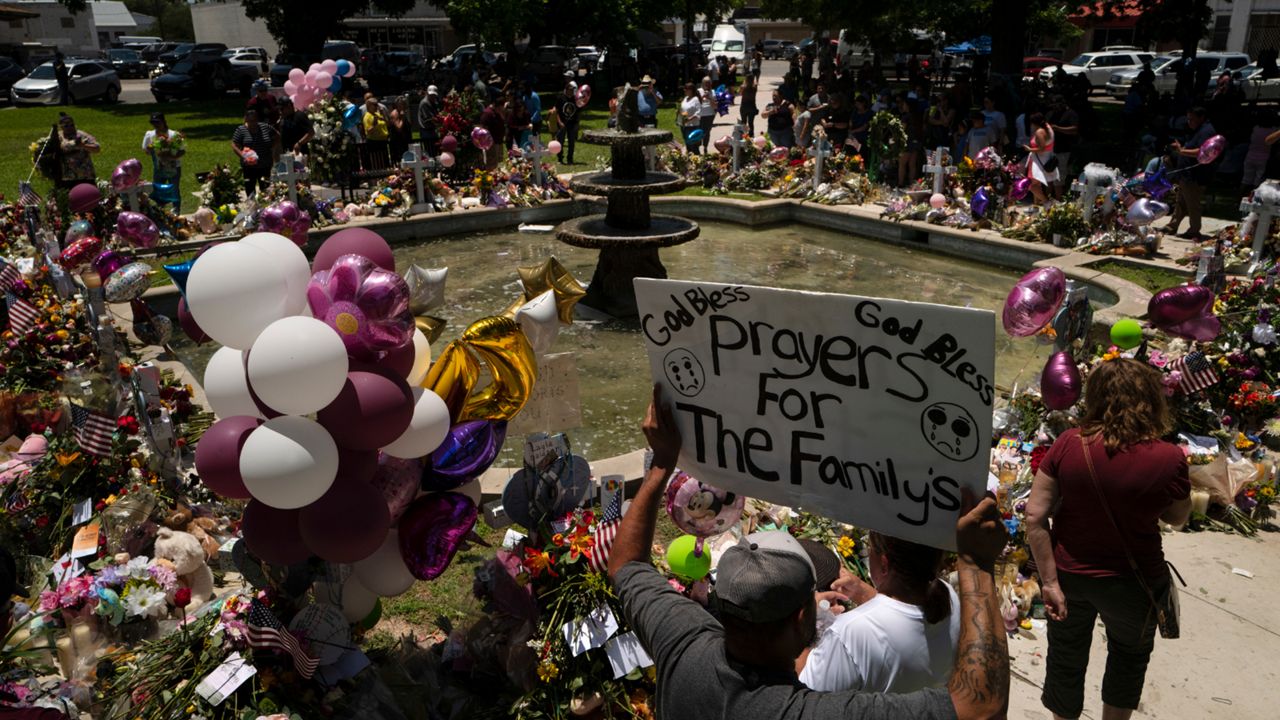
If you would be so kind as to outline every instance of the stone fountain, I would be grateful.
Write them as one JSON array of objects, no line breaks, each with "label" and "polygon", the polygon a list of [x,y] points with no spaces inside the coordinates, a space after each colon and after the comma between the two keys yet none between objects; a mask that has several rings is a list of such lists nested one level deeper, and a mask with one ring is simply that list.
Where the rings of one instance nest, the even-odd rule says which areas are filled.
[{"label": "stone fountain", "polygon": [[628,85],[620,98],[617,128],[583,131],[585,142],[610,146],[611,170],[579,175],[572,179],[571,187],[575,192],[607,198],[607,213],[580,217],[563,223],[556,228],[557,239],[572,246],[599,250],[599,259],[582,304],[615,317],[630,318],[637,315],[633,281],[636,277],[667,278],[667,272],[659,256],[659,248],[682,244],[698,237],[698,224],[685,218],[651,214],[649,196],[674,192],[684,187],[684,179],[674,173],[647,171],[644,148],[672,141],[672,132],[652,128],[640,129],[636,90]]}]

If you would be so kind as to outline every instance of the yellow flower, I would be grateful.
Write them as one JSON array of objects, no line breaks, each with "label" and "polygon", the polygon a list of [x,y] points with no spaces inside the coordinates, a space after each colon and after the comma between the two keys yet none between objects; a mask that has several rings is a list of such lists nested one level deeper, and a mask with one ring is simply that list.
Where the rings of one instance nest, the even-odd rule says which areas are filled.
[{"label": "yellow flower", "polygon": [[62,340],[67,340],[70,335],[68,331],[64,329],[59,330],[54,333],[56,337]]},{"label": "yellow flower", "polygon": [[842,557],[848,558],[853,554],[855,547],[855,543],[853,539],[847,536],[842,536],[837,543],[837,550]]},{"label": "yellow flower", "polygon": [[539,678],[545,683],[549,682],[559,675],[559,668],[553,662],[547,661],[540,663],[537,670]]},{"label": "yellow flower", "polygon": [[113,494],[104,499],[104,504],[108,506],[113,505],[118,499],[117,495]]},{"label": "yellow flower", "polygon": [[1251,448],[1255,443],[1242,433],[1238,432],[1234,443],[1236,448],[1243,450]]},{"label": "yellow flower", "polygon": [[1265,485],[1260,488],[1259,493],[1262,497],[1269,499],[1274,498],[1276,494],[1276,490],[1274,486],[1270,485]]}]

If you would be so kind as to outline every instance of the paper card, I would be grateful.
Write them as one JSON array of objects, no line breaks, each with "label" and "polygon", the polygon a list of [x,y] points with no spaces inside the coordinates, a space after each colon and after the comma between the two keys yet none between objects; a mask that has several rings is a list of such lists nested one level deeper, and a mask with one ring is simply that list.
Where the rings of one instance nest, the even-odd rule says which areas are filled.
[{"label": "paper card", "polygon": [[233,652],[226,660],[200,682],[196,688],[196,692],[213,706],[217,706],[233,693],[246,681],[256,673],[256,668],[250,664],[237,652]]},{"label": "paper card", "polygon": [[507,550],[512,550],[523,540],[528,536],[514,529],[508,529],[503,539],[502,547]]},{"label": "paper card", "polygon": [[14,263],[23,275],[30,275],[34,270],[35,262],[35,258],[27,258],[26,257],[17,259]]},{"label": "paper card", "polygon": [[[600,486],[600,507],[603,509],[608,508],[613,501],[615,497],[623,493],[625,478],[623,475],[607,475],[599,478]],[[623,498],[619,498],[620,504]]]},{"label": "paper card", "polygon": [[614,672],[614,679],[618,679],[626,675],[636,668],[653,666],[653,662],[633,632],[628,632],[619,635],[608,642],[605,647],[606,653]]},{"label": "paper card", "polygon": [[524,465],[543,471],[548,467],[558,458],[569,454],[569,447],[567,437],[562,433],[552,435],[542,432],[531,434],[527,437],[524,450]]},{"label": "paper card", "polygon": [[95,520],[77,531],[72,543],[71,557],[78,558],[96,555],[99,547],[99,541],[100,525],[99,521]]},{"label": "paper card", "polygon": [[565,624],[562,629],[566,642],[571,646],[571,654],[575,657],[588,650],[601,647],[620,628],[617,620],[607,605],[601,605],[585,617]]},{"label": "paper card", "polygon": [[56,560],[55,560],[50,570],[55,585],[60,584],[79,576],[84,572],[85,568],[79,561],[72,558],[70,554],[65,554]]},{"label": "paper card", "polygon": [[72,521],[73,526],[84,524],[91,519],[93,507],[91,499],[86,498],[74,505]]},{"label": "paper card", "polygon": [[507,433],[517,435],[537,431],[563,431],[581,426],[581,408],[576,360],[572,353],[556,353],[544,356],[538,362],[538,379],[533,392],[522,411],[512,421]]}]

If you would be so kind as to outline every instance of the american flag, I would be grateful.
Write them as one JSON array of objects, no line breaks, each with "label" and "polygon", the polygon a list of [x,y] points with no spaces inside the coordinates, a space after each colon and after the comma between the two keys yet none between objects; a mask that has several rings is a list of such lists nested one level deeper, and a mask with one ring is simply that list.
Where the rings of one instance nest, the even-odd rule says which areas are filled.
[{"label": "american flag", "polygon": [[71,406],[74,437],[81,448],[89,453],[100,456],[109,456],[112,451],[112,440],[116,427],[116,422],[108,416],[85,408],[72,402]]},{"label": "american flag", "polygon": [[42,197],[36,192],[29,182],[25,181],[20,181],[19,203],[23,206],[42,205],[43,201]]},{"label": "american flag", "polygon": [[22,335],[31,329],[39,318],[39,313],[34,305],[10,292],[6,291],[5,297],[8,309],[9,329],[16,335]]},{"label": "american flag", "polygon": [[1218,382],[1218,378],[1206,356],[1201,351],[1192,351],[1180,358],[1176,359],[1169,364],[1170,371],[1181,371],[1181,377],[1179,381],[1179,389],[1185,394],[1189,395],[1207,388]]},{"label": "american flag", "polygon": [[318,664],[318,659],[308,656],[297,640],[282,624],[268,608],[255,599],[251,603],[246,625],[248,641],[251,647],[286,651],[292,658],[295,670],[305,679],[310,679],[314,674]]},{"label": "american flag", "polygon": [[597,526],[594,543],[586,555],[588,566],[594,572],[606,572],[608,567],[612,544],[616,537],[621,518],[622,490],[620,486],[618,491],[613,494],[609,505],[605,508],[601,520]]},{"label": "american flag", "polygon": [[16,286],[22,279],[21,271],[13,264],[0,257],[0,289],[9,290]]}]

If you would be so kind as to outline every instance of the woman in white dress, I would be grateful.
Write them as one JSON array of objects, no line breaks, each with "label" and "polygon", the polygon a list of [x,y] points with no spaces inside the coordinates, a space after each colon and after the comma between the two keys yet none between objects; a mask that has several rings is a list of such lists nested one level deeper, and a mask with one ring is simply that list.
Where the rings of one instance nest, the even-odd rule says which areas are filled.
[{"label": "woman in white dress", "polygon": [[1026,163],[1026,176],[1031,179],[1031,191],[1037,203],[1042,204],[1047,202],[1048,189],[1055,186],[1059,178],[1058,166],[1054,153],[1054,132],[1042,113],[1037,112],[1030,116],[1029,122],[1033,129],[1029,144],[1024,147],[1029,153]]}]

